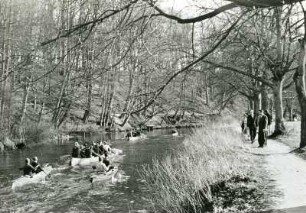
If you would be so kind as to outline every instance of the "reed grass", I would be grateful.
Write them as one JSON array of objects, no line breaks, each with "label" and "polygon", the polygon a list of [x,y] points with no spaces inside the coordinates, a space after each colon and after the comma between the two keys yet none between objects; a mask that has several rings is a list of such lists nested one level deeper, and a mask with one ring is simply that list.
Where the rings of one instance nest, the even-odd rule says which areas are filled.
[{"label": "reed grass", "polygon": [[215,186],[222,182],[229,180],[235,177],[246,177],[250,171],[250,160],[244,151],[245,149],[241,135],[237,128],[239,124],[231,119],[226,118],[225,120],[214,122],[200,129],[195,130],[191,136],[185,139],[181,147],[172,154],[160,160],[154,160],[152,165],[143,167],[141,173],[145,181],[145,185],[151,193],[150,200],[154,209],[162,210],[165,212],[198,212],[213,211],[213,199],[212,186]]}]

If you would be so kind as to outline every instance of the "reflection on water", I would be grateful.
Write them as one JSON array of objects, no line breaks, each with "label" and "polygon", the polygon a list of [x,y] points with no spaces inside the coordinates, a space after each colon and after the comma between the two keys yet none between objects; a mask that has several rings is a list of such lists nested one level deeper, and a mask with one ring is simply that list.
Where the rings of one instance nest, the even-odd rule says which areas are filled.
[{"label": "reflection on water", "polygon": [[[182,142],[183,137],[174,137],[170,134],[170,130],[161,130],[148,133],[148,139],[131,143],[119,138],[125,137],[123,133],[115,135],[84,135],[75,138],[67,144],[57,145],[41,145],[34,148],[0,154],[0,212],[127,212],[130,210],[140,210],[148,208],[148,203],[146,196],[149,194],[144,187],[137,171],[144,164],[150,164],[153,157],[159,158],[166,155]],[[105,183],[91,185],[89,178],[91,170],[70,169],[67,162],[59,162],[60,157],[64,155],[70,154],[74,140],[83,141],[84,139],[88,141],[92,141],[106,140],[114,138],[116,140],[111,140],[114,147],[122,149],[125,156],[121,159],[119,171],[123,181],[113,183],[109,181]],[[44,184],[40,184],[14,193],[11,189],[12,181],[20,176],[21,172],[19,168],[23,166],[25,157],[37,156],[42,164],[47,163],[53,164],[56,169],[52,173],[48,181]],[[180,133],[190,131],[185,129],[180,131]]]}]

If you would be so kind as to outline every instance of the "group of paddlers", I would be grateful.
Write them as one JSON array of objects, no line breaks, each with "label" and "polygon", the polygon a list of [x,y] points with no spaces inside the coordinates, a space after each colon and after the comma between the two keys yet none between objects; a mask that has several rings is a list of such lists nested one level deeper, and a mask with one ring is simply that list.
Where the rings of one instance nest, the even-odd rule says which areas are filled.
[{"label": "group of paddlers", "polygon": [[75,142],[74,147],[73,147],[71,156],[75,158],[86,158],[97,157],[103,155],[104,155],[106,158],[111,151],[111,148],[109,144],[106,143],[108,142],[102,142],[102,141],[99,143],[94,143],[89,145],[89,144],[80,145],[78,142]]},{"label": "group of paddlers", "polygon": [[38,162],[38,158],[36,156],[31,159],[31,160],[28,158],[25,159],[25,166],[19,169],[22,170],[23,170],[23,175],[26,176],[31,176],[32,178],[33,174],[36,174],[42,171],[43,171],[43,170]]},{"label": "group of paddlers", "polygon": [[259,147],[263,147],[263,146],[267,145],[267,137],[270,132],[270,126],[272,122],[272,115],[266,110],[260,110],[258,111],[258,115],[256,117],[253,110],[251,110],[247,113],[245,113],[243,120],[241,124],[242,130],[243,133],[247,133],[247,131],[249,131],[249,135],[250,137],[251,143],[254,143],[256,136],[257,130],[258,128],[258,139]]},{"label": "group of paddlers", "polygon": [[[81,145],[77,142],[75,142],[74,147],[73,147],[71,156],[74,158],[84,158],[99,157],[99,165],[101,166],[102,170],[107,172],[114,168],[110,163],[108,157],[112,150],[110,146],[106,141],[98,143],[94,142],[93,144],[89,145],[87,144]],[[93,169],[99,169],[96,164],[96,166],[93,166]]]}]

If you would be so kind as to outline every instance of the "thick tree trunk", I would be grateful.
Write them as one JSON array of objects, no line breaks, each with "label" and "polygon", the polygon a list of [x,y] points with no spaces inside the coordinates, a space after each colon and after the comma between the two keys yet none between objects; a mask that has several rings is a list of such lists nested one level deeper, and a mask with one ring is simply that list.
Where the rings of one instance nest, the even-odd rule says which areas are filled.
[{"label": "thick tree trunk", "polygon": [[254,105],[253,110],[254,108],[254,114],[257,115],[260,108],[261,108],[260,103],[260,96],[259,98],[260,93],[255,93],[254,96],[253,101]]},{"label": "thick tree trunk", "polygon": [[274,136],[274,137],[285,133],[286,129],[284,124],[283,113],[282,93],[283,85],[283,80],[277,81],[276,79],[273,83],[274,87],[273,88],[274,104],[275,118],[275,129],[273,134],[271,135]]},{"label": "thick tree trunk", "polygon": [[264,110],[268,110],[269,106],[269,101],[268,96],[267,89],[266,85],[262,84],[261,87],[261,108]]},{"label": "thick tree trunk", "polygon": [[282,90],[283,92],[283,78],[284,74],[283,71],[283,67],[281,66],[281,62],[283,59],[284,50],[282,41],[283,35],[282,11],[282,7],[278,7],[274,10],[275,14],[276,28],[277,39],[276,44],[277,42],[277,61],[276,59],[277,64],[273,69],[274,80],[273,81],[273,94],[274,98],[275,120],[275,126],[274,133],[270,136],[275,137],[284,134],[286,129],[285,130],[283,115]]},{"label": "thick tree trunk", "polygon": [[306,145],[306,100],[305,81],[305,66],[306,60],[305,47],[306,43],[304,37],[304,40],[300,41],[300,49],[299,62],[298,67],[295,73],[294,78],[296,89],[297,95],[298,93],[298,98],[301,110],[301,133],[300,144],[300,148],[304,148]]},{"label": "thick tree trunk", "polygon": [[249,103],[249,108],[250,110],[254,110],[254,102],[252,98],[250,98],[248,99]]}]

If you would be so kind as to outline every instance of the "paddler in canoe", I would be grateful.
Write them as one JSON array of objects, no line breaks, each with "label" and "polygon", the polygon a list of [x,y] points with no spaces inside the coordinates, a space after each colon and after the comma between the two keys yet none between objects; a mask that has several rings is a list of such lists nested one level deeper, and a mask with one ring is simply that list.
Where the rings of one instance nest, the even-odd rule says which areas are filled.
[{"label": "paddler in canoe", "polygon": [[74,147],[73,147],[71,156],[75,158],[80,158],[81,156],[81,148],[78,142],[75,142]]},{"label": "paddler in canoe", "polygon": [[34,171],[33,172],[37,174],[38,173],[42,171],[44,172],[39,163],[38,162],[38,156],[37,158],[36,156],[32,158],[31,165],[33,167]]},{"label": "paddler in canoe", "polygon": [[22,170],[23,170],[23,174],[24,176],[28,176],[32,177],[35,170],[32,165],[31,166],[30,160],[31,159],[27,158],[25,160],[25,166],[19,169]]},{"label": "paddler in canoe", "polygon": [[45,171],[43,170],[38,162],[38,158],[36,156],[32,158],[32,161],[28,158],[25,159],[25,166],[19,169],[22,170],[23,170],[23,174],[24,176],[28,176],[33,177],[34,174],[38,174],[40,172],[44,172],[45,174]]},{"label": "paddler in canoe", "polygon": [[95,165],[94,165],[91,167],[95,170],[97,170],[97,172],[108,172],[112,170],[113,168],[114,170],[114,166],[111,165],[110,162],[107,157],[100,156],[99,158],[99,162]]}]

